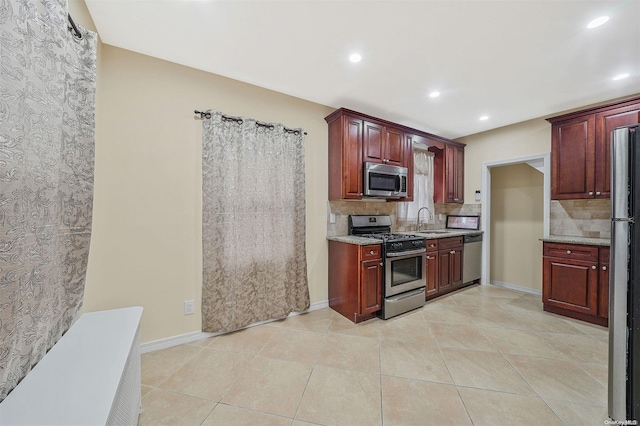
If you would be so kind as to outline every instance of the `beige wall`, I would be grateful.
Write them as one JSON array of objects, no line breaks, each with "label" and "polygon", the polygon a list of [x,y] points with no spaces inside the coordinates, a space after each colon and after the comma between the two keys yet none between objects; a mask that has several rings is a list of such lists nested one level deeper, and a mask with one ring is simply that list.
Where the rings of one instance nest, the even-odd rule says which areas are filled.
[{"label": "beige wall", "polygon": [[[307,253],[311,303],[327,300],[327,260],[326,235],[327,185],[327,128],[324,118],[334,109],[229,79],[109,46],[103,44],[98,75],[94,208],[93,229],[84,304],[85,312],[136,305],[143,306],[142,341],[147,342],[200,330],[201,274],[201,121],[194,119],[194,109],[217,109],[227,114],[252,117],[264,121],[280,122],[289,127],[303,127],[308,133],[306,139]],[[84,3],[73,2],[70,12],[79,24],[86,25]],[[197,314],[184,316],[183,300],[195,299]]]},{"label": "beige wall", "polygon": [[542,242],[538,240],[543,236],[543,174],[535,169],[525,164],[518,164],[492,168],[491,173],[491,266],[490,281],[526,288],[537,291],[542,291]]},{"label": "beige wall", "polygon": [[491,162],[547,153],[551,151],[551,126],[544,118],[539,118],[465,137],[456,140],[468,144],[465,148],[465,203],[474,203],[475,191],[481,189],[481,171],[483,162]]},{"label": "beige wall", "polygon": [[[543,175],[529,166],[523,164],[511,166],[495,167],[491,170],[492,187],[491,192],[492,201],[491,208],[490,281],[541,291],[542,253],[542,244],[539,240],[543,235]],[[551,148],[551,126],[545,119],[539,118],[458,139],[467,145],[465,149],[465,202],[474,203],[475,190],[481,189],[482,163],[492,162],[548,153]]]}]

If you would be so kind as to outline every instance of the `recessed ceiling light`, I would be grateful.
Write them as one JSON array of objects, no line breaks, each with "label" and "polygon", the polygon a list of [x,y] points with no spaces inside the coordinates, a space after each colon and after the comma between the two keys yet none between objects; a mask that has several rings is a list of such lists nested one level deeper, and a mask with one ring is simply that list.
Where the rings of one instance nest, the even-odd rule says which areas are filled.
[{"label": "recessed ceiling light", "polygon": [[434,98],[438,97],[440,96],[440,92],[436,91],[434,91],[429,94],[429,97]]},{"label": "recessed ceiling light", "polygon": [[356,53],[354,53],[350,55],[349,59],[350,61],[355,63],[360,62],[362,58],[360,54]]},{"label": "recessed ceiling light", "polygon": [[489,116],[484,115],[478,118],[480,119],[478,120],[485,121],[489,119]]},{"label": "recessed ceiling light", "polygon": [[595,28],[602,25],[608,21],[610,17],[606,16],[601,16],[591,21],[586,27],[590,29]]},{"label": "recessed ceiling light", "polygon": [[613,78],[614,82],[616,80],[621,80],[626,78],[630,76],[629,75],[628,73],[623,73],[618,75],[617,75],[614,77]]}]

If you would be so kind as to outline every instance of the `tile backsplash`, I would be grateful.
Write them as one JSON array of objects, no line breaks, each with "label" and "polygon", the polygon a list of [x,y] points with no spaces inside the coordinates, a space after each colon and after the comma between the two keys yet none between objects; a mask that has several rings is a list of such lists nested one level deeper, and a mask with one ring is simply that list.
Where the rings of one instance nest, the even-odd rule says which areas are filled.
[{"label": "tile backsplash", "polygon": [[552,200],[550,207],[550,234],[557,236],[571,236],[593,238],[611,238],[611,232],[610,210],[611,208],[610,199],[598,199],[594,200]]},{"label": "tile backsplash", "polygon": [[[405,222],[398,220],[397,213],[398,202],[374,201],[339,201],[328,201],[327,224],[327,236],[331,236],[344,235],[348,234],[348,216],[357,214],[382,215],[389,215],[392,219],[392,232],[405,231],[415,231],[416,224],[415,221]],[[446,214],[473,215],[480,215],[481,204],[435,204],[434,220],[427,223],[423,222],[422,230],[431,229],[441,229],[445,228]],[[330,213],[335,214],[336,218],[335,224],[329,222]],[[444,215],[440,221],[439,215]]]},{"label": "tile backsplash", "polygon": [[[610,199],[599,199],[597,200],[552,200],[550,207],[550,234],[556,236],[569,236],[593,238],[611,238]],[[397,202],[360,201],[339,201],[328,201],[327,206],[327,236],[347,235],[348,231],[348,216],[352,214],[373,214],[388,215],[392,217],[393,231],[415,231],[415,221],[405,222],[399,221],[397,215]],[[455,204],[435,204],[434,220],[424,224],[422,229],[445,229],[445,220],[447,214],[470,215],[481,215],[481,203],[459,205]],[[329,219],[330,213],[334,213],[336,217],[336,222],[332,224]]]}]

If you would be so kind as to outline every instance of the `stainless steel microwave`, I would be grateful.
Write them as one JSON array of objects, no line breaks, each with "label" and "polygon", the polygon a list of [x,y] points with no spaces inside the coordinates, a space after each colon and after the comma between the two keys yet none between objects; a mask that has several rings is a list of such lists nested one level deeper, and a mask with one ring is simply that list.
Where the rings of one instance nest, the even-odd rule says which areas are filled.
[{"label": "stainless steel microwave", "polygon": [[363,195],[366,197],[389,198],[395,199],[399,198],[403,198],[407,196],[407,168],[403,167],[368,162],[364,162],[364,186]]}]

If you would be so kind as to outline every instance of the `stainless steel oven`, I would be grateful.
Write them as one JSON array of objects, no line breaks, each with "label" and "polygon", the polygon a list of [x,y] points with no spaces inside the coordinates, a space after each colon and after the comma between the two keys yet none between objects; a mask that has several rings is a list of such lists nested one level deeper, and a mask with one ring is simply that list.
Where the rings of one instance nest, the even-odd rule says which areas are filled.
[{"label": "stainless steel oven", "polygon": [[426,277],[425,273],[426,259],[426,241],[424,237],[406,234],[395,234],[390,232],[392,219],[388,216],[378,216],[350,215],[349,220],[349,234],[372,238],[382,241],[383,265],[384,269],[383,298],[383,305],[379,315],[384,320],[423,306],[425,302]]},{"label": "stainless steel oven", "polygon": [[386,253],[385,262],[385,296],[388,297],[426,286],[426,282],[424,270],[426,259],[426,248],[422,248],[416,250]]}]

